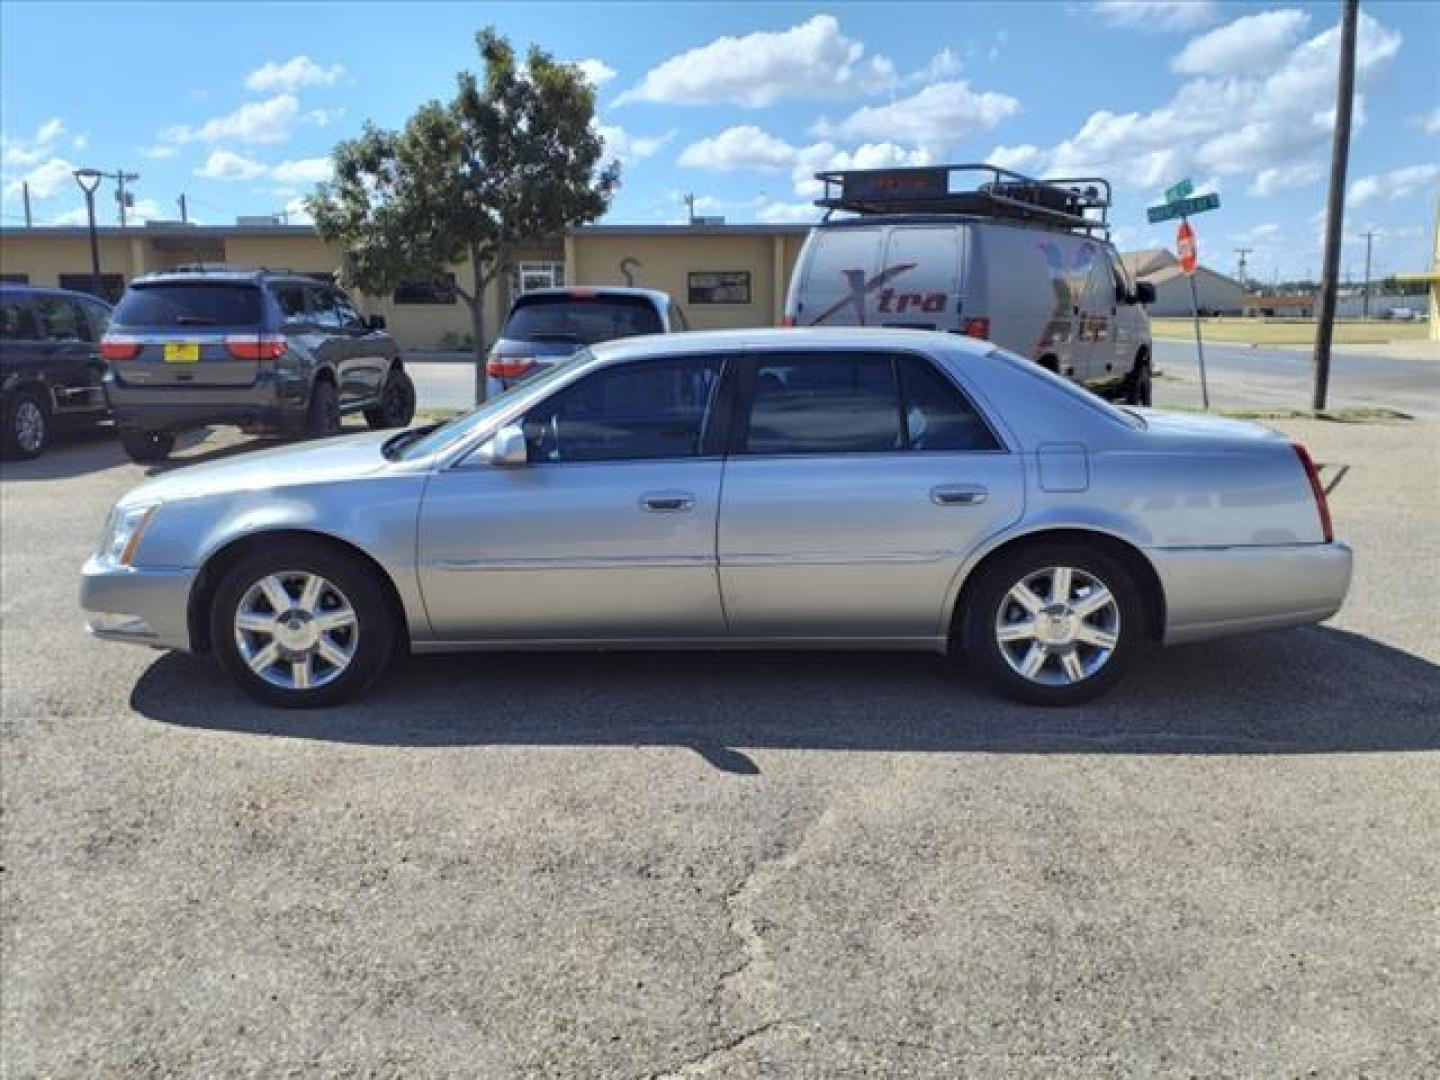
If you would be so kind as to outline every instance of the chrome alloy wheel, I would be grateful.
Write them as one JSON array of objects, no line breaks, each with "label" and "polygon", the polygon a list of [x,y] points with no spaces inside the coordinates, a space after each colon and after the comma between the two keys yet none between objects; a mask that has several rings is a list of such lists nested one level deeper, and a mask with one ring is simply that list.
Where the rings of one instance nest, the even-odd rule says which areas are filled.
[{"label": "chrome alloy wheel", "polygon": [[233,616],[235,639],[240,656],[259,677],[278,688],[300,690],[322,687],[339,677],[353,661],[360,636],[356,611],[342,592],[327,579],[307,571],[278,571],[258,580],[244,593]]},{"label": "chrome alloy wheel", "polygon": [[1095,676],[1109,661],[1119,640],[1120,614],[1116,598],[1102,580],[1080,569],[1060,566],[1032,572],[1008,590],[996,614],[995,635],[1002,655],[1014,671],[1031,682],[1049,686],[1067,686]]},{"label": "chrome alloy wheel", "polygon": [[39,404],[27,397],[19,403],[15,411],[13,437],[17,446],[26,454],[36,454],[44,445],[46,424],[44,412]]}]

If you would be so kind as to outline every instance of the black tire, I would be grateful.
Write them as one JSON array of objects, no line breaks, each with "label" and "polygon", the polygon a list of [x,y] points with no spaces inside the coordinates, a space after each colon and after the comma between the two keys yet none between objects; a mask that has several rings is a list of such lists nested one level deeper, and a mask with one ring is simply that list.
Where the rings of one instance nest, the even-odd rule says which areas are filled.
[{"label": "black tire", "polygon": [[[219,662],[244,692],[266,704],[289,708],[325,707],[356,697],[373,685],[391,664],[399,637],[397,621],[400,617],[375,569],[359,558],[322,542],[287,540],[240,560],[224,575],[215,592],[209,617],[211,644]],[[356,636],[349,664],[328,682],[305,689],[277,685],[258,674],[242,654],[235,626],[236,613],[247,594],[263,578],[290,573],[319,575],[334,585],[355,613]]]},{"label": "black tire", "polygon": [[1138,407],[1151,407],[1153,398],[1152,373],[1148,354],[1143,354],[1137,359],[1126,384],[1126,404]]},{"label": "black tire", "polygon": [[173,449],[176,438],[173,432],[154,432],[130,428],[121,428],[118,435],[122,448],[131,460],[138,463],[152,463],[165,460]]},{"label": "black tire", "polygon": [[[1049,706],[1076,705],[1106,692],[1118,682],[1147,638],[1148,608],[1143,591],[1125,564],[1107,552],[1081,543],[1060,541],[1026,544],[983,565],[966,593],[965,609],[961,614],[961,643],[972,668],[1002,694],[1023,702]],[[1066,627],[1084,626],[1087,634],[1099,629],[1115,638],[1109,651],[1082,641],[1068,644],[1021,639],[1002,646],[998,638],[1000,622],[1025,621],[1024,611],[1010,596],[1017,583],[1033,582],[1054,567],[1076,570],[1075,604],[1085,604],[1095,581],[1106,588],[1113,599],[1114,622],[1109,620],[1110,608],[1075,622],[1047,621],[1042,633],[1062,637]],[[1046,655],[1033,679],[1016,670],[1037,643]],[[1068,652],[1085,676],[1069,682],[1064,662]],[[1052,597],[1032,589],[1050,612]],[[1104,619],[1108,625],[1087,625],[1091,619]]]},{"label": "black tire", "polygon": [[51,445],[52,415],[46,395],[36,388],[23,388],[10,395],[5,403],[3,413],[3,449],[5,456],[17,460],[30,460],[39,457]]},{"label": "black tire", "polygon": [[303,433],[305,438],[323,438],[338,434],[341,429],[341,417],[339,395],[334,383],[326,379],[320,379],[313,385],[306,413]]},{"label": "black tire", "polygon": [[382,393],[380,404],[363,412],[368,425],[373,429],[404,428],[412,422],[416,406],[416,391],[410,376],[402,368],[389,371]]}]

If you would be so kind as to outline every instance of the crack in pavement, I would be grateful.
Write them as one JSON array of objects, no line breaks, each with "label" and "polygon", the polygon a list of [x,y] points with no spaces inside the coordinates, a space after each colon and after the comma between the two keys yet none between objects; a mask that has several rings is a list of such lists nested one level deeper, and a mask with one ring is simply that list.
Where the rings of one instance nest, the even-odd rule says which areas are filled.
[{"label": "crack in pavement", "polygon": [[646,1074],[645,1080],[682,1080],[686,1077],[700,1076],[714,1065],[720,1064],[719,1059],[740,1049],[750,1042],[772,1031],[785,1026],[799,1026],[804,1017],[783,1017],[766,1021],[738,1033],[729,1039],[708,1048],[696,1055],[664,1071]]}]

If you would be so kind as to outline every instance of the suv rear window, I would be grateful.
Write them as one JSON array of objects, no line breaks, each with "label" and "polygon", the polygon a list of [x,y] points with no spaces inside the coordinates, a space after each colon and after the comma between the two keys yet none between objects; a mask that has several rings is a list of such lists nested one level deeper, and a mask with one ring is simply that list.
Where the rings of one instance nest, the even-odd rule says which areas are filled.
[{"label": "suv rear window", "polygon": [[560,341],[586,345],[625,337],[664,332],[660,316],[651,302],[641,297],[602,295],[592,297],[569,295],[528,296],[517,301],[500,336],[508,339],[527,341]]},{"label": "suv rear window", "polygon": [[131,286],[115,309],[113,322],[128,327],[222,326],[227,327],[255,325],[261,323],[261,293],[256,286],[202,282],[188,282]]}]

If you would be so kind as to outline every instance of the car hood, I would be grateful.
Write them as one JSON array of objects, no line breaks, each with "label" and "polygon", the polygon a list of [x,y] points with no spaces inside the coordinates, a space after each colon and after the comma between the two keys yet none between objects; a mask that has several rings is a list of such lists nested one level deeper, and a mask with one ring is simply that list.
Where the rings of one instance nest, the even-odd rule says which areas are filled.
[{"label": "car hood", "polygon": [[1228,439],[1245,438],[1283,440],[1285,436],[1261,424],[1251,421],[1206,415],[1141,409],[1132,409],[1144,419],[1147,432],[1159,435],[1198,438],[1219,438]]},{"label": "car hood", "polygon": [[177,468],[140,485],[121,499],[121,505],[195,498],[204,496],[357,479],[375,474],[393,465],[383,454],[383,444],[399,432],[391,430],[318,440],[265,450],[239,452],[223,460]]}]

